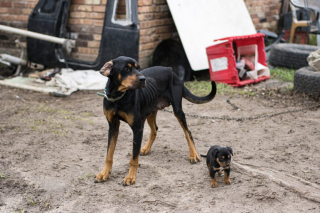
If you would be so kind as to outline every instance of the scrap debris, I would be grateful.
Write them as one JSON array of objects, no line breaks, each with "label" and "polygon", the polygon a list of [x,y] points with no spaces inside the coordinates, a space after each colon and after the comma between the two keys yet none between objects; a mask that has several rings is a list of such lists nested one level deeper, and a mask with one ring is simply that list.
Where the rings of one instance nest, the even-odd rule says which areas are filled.
[{"label": "scrap debris", "polygon": [[239,110],[241,109],[232,103],[231,102],[228,98],[227,100],[227,103],[231,105],[232,106],[234,110]]}]

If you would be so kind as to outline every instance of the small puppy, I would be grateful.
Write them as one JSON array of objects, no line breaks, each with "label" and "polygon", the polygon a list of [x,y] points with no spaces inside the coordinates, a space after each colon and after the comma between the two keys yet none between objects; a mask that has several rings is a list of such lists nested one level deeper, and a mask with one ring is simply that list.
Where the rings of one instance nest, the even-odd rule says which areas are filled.
[{"label": "small puppy", "polygon": [[208,176],[212,177],[211,178],[211,183],[212,187],[217,187],[216,174],[218,171],[220,175],[220,170],[223,169],[224,171],[224,178],[225,184],[230,185],[231,183],[229,176],[230,174],[230,169],[231,157],[233,154],[233,150],[229,147],[220,147],[219,145],[215,145],[210,148],[206,156],[205,155],[201,155],[202,157],[206,157],[207,166],[209,171]]}]

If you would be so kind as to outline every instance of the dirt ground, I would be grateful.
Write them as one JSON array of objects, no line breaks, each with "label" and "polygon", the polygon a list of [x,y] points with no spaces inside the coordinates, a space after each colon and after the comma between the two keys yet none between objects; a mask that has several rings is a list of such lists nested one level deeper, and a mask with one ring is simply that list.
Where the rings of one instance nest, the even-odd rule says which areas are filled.
[{"label": "dirt ground", "polygon": [[[44,94],[1,86],[0,93],[0,212],[159,212],[320,212],[320,204],[310,200],[264,177],[248,175],[233,167],[231,173],[232,185],[225,185],[222,177],[218,177],[218,188],[212,188],[208,177],[205,159],[195,165],[188,162],[188,146],[183,132],[176,118],[171,113],[159,111],[157,119],[159,130],[156,140],[149,155],[140,157],[136,185],[123,187],[122,182],[128,171],[132,145],[132,132],[127,124],[121,123],[119,136],[114,158],[113,170],[107,182],[95,184],[94,177],[103,167],[107,149],[108,125],[102,111],[102,98],[93,91],[79,91],[66,98],[58,98]],[[252,120],[241,121],[187,117],[188,126],[193,135],[198,153],[205,154],[211,145],[230,146],[234,152],[233,160],[239,164],[272,169],[285,174],[289,174],[320,185],[320,108],[307,110]],[[256,92],[256,96],[236,95],[217,95],[215,99],[209,103],[201,105],[192,104],[184,100],[183,108],[186,113],[211,116],[250,117],[312,106],[320,104],[304,95],[263,88],[263,83],[248,88]],[[143,146],[149,137],[150,129],[146,123],[143,140]],[[242,110],[235,110],[226,102],[227,98]]]}]

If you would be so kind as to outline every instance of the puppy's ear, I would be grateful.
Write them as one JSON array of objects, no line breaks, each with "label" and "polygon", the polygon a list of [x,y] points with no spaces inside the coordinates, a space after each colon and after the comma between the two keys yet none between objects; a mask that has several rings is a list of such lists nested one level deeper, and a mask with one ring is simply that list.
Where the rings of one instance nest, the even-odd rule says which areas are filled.
[{"label": "puppy's ear", "polygon": [[217,148],[213,149],[212,154],[212,155],[215,160],[217,157],[217,153],[218,155],[219,150],[220,149]]},{"label": "puppy's ear", "polygon": [[231,154],[233,157],[233,152],[232,148],[228,147],[226,147]]},{"label": "puppy's ear", "polygon": [[100,72],[102,75],[107,77],[108,76],[109,76],[113,67],[113,63],[114,62],[110,61],[108,62],[101,68]]}]

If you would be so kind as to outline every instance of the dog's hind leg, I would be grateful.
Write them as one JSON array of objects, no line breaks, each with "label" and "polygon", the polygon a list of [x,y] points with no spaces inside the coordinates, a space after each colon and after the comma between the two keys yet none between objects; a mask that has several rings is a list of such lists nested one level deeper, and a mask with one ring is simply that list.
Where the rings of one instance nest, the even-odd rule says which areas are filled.
[{"label": "dog's hind leg", "polygon": [[141,145],[143,133],[143,123],[141,127],[142,128],[137,128],[133,129],[133,148],[132,155],[130,161],[130,166],[129,170],[128,175],[124,178],[123,183],[124,186],[127,186],[135,184],[137,171],[139,164],[139,156]]},{"label": "dog's hind leg", "polygon": [[140,155],[144,155],[148,154],[151,149],[153,143],[156,137],[158,128],[156,124],[156,119],[157,111],[154,111],[147,117],[147,121],[149,125],[151,130],[149,139],[148,140],[144,147],[141,150]]},{"label": "dog's hind leg", "polygon": [[189,159],[191,163],[193,163],[200,162],[200,158],[196,150],[192,135],[190,131],[188,129],[186,121],[184,111],[183,113],[182,108],[180,108],[175,110],[174,111],[175,115],[179,122],[185,134],[186,139],[187,139],[189,150]]},{"label": "dog's hind leg", "polygon": [[[108,144],[108,149],[104,167],[102,171],[98,173],[96,177],[95,182],[107,181],[108,178],[112,169],[113,159],[113,157],[117,141],[119,130],[120,122],[118,119],[114,119],[107,116],[109,115],[106,115],[109,122]],[[107,112],[108,111],[105,111],[105,115]],[[112,114],[113,114],[113,112],[109,113]]]},{"label": "dog's hind leg", "polygon": [[195,148],[195,145],[191,133],[188,129],[186,120],[185,115],[182,109],[182,101],[183,87],[183,83],[180,82],[174,79],[173,78],[173,83],[169,84],[170,92],[171,97],[170,100],[171,103],[173,108],[174,114],[178,120],[185,134],[186,139],[187,139],[189,150],[189,159],[191,163],[193,163],[200,162],[200,158]]}]

